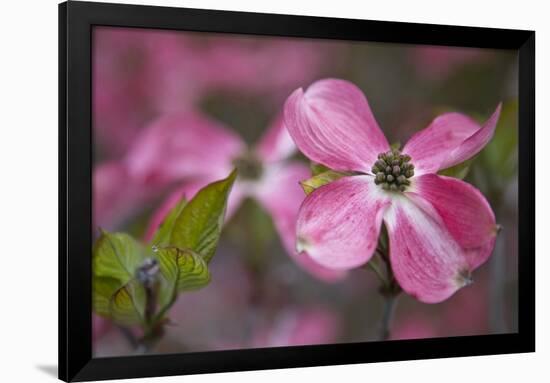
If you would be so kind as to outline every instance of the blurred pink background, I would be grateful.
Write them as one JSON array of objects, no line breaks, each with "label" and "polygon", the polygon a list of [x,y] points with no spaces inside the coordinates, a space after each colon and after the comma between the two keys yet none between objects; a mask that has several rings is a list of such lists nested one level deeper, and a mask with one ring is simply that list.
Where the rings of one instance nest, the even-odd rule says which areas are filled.
[{"label": "blurred pink background", "polygon": [[[94,146],[93,193],[94,227],[130,232],[140,239],[149,236],[167,211],[183,194],[190,198],[202,185],[225,176],[236,165],[241,173],[231,197],[228,215],[218,251],[211,263],[213,281],[203,290],[182,294],[170,313],[171,324],[155,352],[182,352],[376,340],[382,304],[375,276],[364,268],[345,275],[324,270],[307,259],[298,259],[294,251],[294,218],[304,196],[297,182],[309,176],[308,163],[296,150],[279,120],[285,98],[293,91],[323,77],[341,77],[357,84],[365,93],[383,131],[390,140],[403,142],[442,111],[451,110],[482,117],[501,100],[506,108],[491,147],[478,156],[467,179],[483,191],[504,228],[490,262],[477,271],[474,283],[440,305],[426,305],[402,295],[392,328],[392,339],[474,335],[517,331],[517,59],[512,51],[246,36],[220,34],[96,27],[93,32],[93,122]],[[94,353],[99,356],[132,354],[132,350],[117,327],[94,316]]]}]

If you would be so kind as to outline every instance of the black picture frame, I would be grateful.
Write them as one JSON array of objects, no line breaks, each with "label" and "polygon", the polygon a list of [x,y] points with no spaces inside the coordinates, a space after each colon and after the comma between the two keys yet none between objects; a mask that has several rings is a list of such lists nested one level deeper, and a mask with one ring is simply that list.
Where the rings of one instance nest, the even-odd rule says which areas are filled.
[{"label": "black picture frame", "polygon": [[[59,4],[59,378],[66,381],[79,381],[282,368],[481,355],[531,352],[535,351],[535,200],[534,196],[535,186],[535,32],[531,31],[343,19],[221,11],[69,1]],[[507,334],[343,344],[253,349],[177,354],[92,358],[91,248],[92,186],[91,65],[92,27],[96,25],[297,37],[507,49],[518,50],[519,58],[519,289],[518,333]]]}]

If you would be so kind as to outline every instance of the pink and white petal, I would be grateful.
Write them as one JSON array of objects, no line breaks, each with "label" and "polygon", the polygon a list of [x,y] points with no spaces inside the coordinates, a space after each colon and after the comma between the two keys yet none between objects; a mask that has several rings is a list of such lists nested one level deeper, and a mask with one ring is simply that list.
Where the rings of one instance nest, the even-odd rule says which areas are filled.
[{"label": "pink and white petal", "polygon": [[447,168],[463,161],[478,153],[492,137],[500,111],[500,104],[492,116],[483,127],[468,116],[458,113],[448,113],[435,118],[428,127],[415,134],[404,146],[403,152],[410,155],[415,166],[415,173],[418,175],[426,173],[434,173],[441,169]]},{"label": "pink and white petal", "polygon": [[299,211],[297,226],[297,249],[306,253],[323,266],[337,270],[348,270],[362,265],[369,261],[377,245],[383,216],[386,209],[390,205],[390,200],[387,194],[374,184],[373,177],[365,175],[345,177],[321,187],[307,196]]},{"label": "pink and white petal", "polygon": [[379,127],[371,111],[367,100],[361,90],[351,83],[343,80],[331,79],[325,79],[313,83],[305,92],[300,88],[293,92],[286,101],[284,109],[284,121],[287,128],[294,141],[302,153],[312,160],[335,170],[369,172],[379,153],[389,150],[388,142]]},{"label": "pink and white petal", "polygon": [[228,222],[238,210],[245,198],[249,197],[252,192],[251,187],[237,178],[237,180],[234,184],[229,195],[227,205],[227,209],[225,215],[225,221]]},{"label": "pink and white petal", "polygon": [[275,119],[261,139],[256,148],[256,152],[259,158],[265,163],[271,163],[283,160],[293,155],[297,149],[283,122],[283,115],[279,114]]},{"label": "pink and white petal", "polygon": [[413,135],[403,148],[403,152],[410,155],[412,159],[411,161],[415,166],[415,174],[432,173],[440,169],[442,164],[446,157],[466,139],[474,134],[481,128],[477,122],[465,115],[457,113],[447,113],[436,118],[431,122],[429,126]]},{"label": "pink and white petal", "polygon": [[305,194],[300,186],[299,182],[310,177],[310,170],[306,165],[295,162],[290,164],[278,165],[274,164],[266,168],[264,177],[256,189],[255,197],[270,214],[276,229],[287,252],[297,264],[312,275],[325,282],[334,282],[342,279],[345,275],[344,271],[327,268],[314,261],[307,253],[298,254],[296,250],[296,223],[300,206],[305,198]]},{"label": "pink and white petal", "polygon": [[458,179],[430,174],[427,174],[414,178],[412,188],[406,194],[420,207],[433,217],[432,213],[424,208],[423,200],[433,207],[449,232],[455,240],[464,250],[467,256],[469,265],[472,270],[483,264],[492,253],[498,230],[493,212],[488,202],[480,191],[471,185]]},{"label": "pink and white petal", "polygon": [[181,180],[190,177],[201,177],[210,176],[216,178],[222,178],[232,170],[232,160],[245,149],[245,145],[240,138],[221,124],[197,113],[175,113],[160,117],[138,136],[126,159],[127,165],[132,176],[136,178],[148,180],[153,179],[166,182]]},{"label": "pink and white petal", "polygon": [[463,250],[442,225],[404,196],[396,196],[392,201],[392,206],[387,212],[384,218],[388,231],[390,243],[390,260],[393,272],[398,283],[405,292],[419,300],[426,303],[438,303],[448,298],[456,291],[470,282],[469,275],[470,270],[468,262]]},{"label": "pink and white petal", "polygon": [[[184,197],[189,201],[195,196],[198,191],[209,183],[215,181],[215,179],[203,179],[185,183],[169,194],[157,210],[152,215],[143,238],[145,242],[149,242],[153,237],[156,231],[172,209],[177,205],[180,200]],[[232,191],[229,197],[225,220],[228,221],[240,205],[244,197],[242,188],[237,181],[233,186]]]},{"label": "pink and white petal", "polygon": [[495,111],[485,123],[482,128],[469,137],[444,160],[440,168],[443,169],[448,168],[461,163],[471,158],[482,150],[489,142],[493,137],[500,114],[501,110],[501,104],[499,104]]}]

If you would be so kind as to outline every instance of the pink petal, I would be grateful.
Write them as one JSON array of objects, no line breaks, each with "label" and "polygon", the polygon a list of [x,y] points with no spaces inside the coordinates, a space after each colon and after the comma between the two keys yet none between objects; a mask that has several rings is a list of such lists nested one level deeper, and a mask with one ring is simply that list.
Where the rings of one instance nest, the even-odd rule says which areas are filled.
[{"label": "pink petal", "polygon": [[147,70],[146,60],[148,53],[144,43],[148,38],[150,31],[135,29],[105,27],[99,26],[94,29],[92,88],[93,86],[92,99],[94,140],[101,145],[102,150],[114,156],[120,156],[126,152],[136,134],[152,116],[149,93],[151,78]]},{"label": "pink petal", "polygon": [[475,48],[428,46],[421,46],[413,48],[411,52],[412,60],[416,70],[423,76],[432,80],[440,80],[451,74],[457,69],[468,63],[482,61],[490,57],[490,53],[483,49]]},{"label": "pink petal", "polygon": [[497,228],[494,214],[488,202],[479,190],[469,184],[455,178],[438,176],[433,174],[426,174],[415,178],[413,188],[407,194],[415,199],[420,198],[428,202],[434,207],[450,234],[466,252],[471,271],[485,262],[492,252],[496,238]]},{"label": "pink petal", "polygon": [[441,165],[445,158],[468,137],[473,134],[481,128],[475,121],[464,115],[457,113],[447,113],[434,119],[427,128],[416,133],[406,144],[403,149],[404,152],[410,155],[415,166],[415,173],[419,174],[430,172],[435,172],[441,168]]},{"label": "pink petal", "polygon": [[271,215],[275,226],[286,250],[298,265],[314,276],[326,282],[331,282],[342,279],[344,272],[327,268],[317,263],[306,253],[299,254],[296,250],[296,222],[300,206],[306,197],[298,182],[310,177],[310,172],[307,166],[298,162],[286,165],[272,165],[266,168],[266,176],[257,189],[255,197]]},{"label": "pink petal", "polygon": [[493,137],[500,114],[501,110],[501,104],[499,104],[495,111],[485,123],[482,128],[469,137],[444,160],[441,166],[442,169],[448,168],[457,164],[464,162],[478,153],[484,148]]},{"label": "pink petal", "polygon": [[272,40],[260,45],[256,44],[254,40],[245,36],[241,37],[233,36],[226,39],[220,39],[215,43],[210,44],[202,42],[193,56],[200,56],[196,60],[202,69],[197,75],[204,81],[210,90],[227,89],[246,94],[262,95],[262,102],[276,101],[278,106],[291,91],[305,82],[309,82],[318,77],[319,72],[338,63],[338,58],[333,57],[339,50],[337,44],[328,43],[324,41],[320,42],[293,40]]},{"label": "pink petal", "polygon": [[241,183],[237,177],[237,179],[233,186],[227,202],[227,208],[225,216],[225,221],[228,222],[233,216],[237,211],[246,197],[250,196],[251,192],[248,186],[242,182]]},{"label": "pink petal", "polygon": [[[394,328],[391,332],[391,340],[408,339],[420,339],[433,338],[438,335],[437,329],[433,322],[435,318],[428,316],[425,317],[418,314],[408,314],[403,320],[395,324]],[[463,308],[460,309],[464,312]]]},{"label": "pink petal", "polygon": [[303,310],[297,317],[295,321],[295,330],[293,335],[290,339],[289,344],[293,345],[322,344],[336,342],[339,331],[340,321],[336,313],[325,308],[318,307],[320,308],[310,308],[307,310]]},{"label": "pink petal", "polygon": [[154,197],[160,190],[151,186],[135,182],[129,175],[127,169],[122,162],[109,162],[95,166],[93,172],[93,216],[94,226],[98,226],[108,230],[114,230],[126,219]]},{"label": "pink petal", "polygon": [[304,251],[316,261],[326,267],[341,270],[350,269],[365,264],[371,257],[377,245],[383,215],[390,202],[388,196],[380,188],[375,185],[371,176],[345,177],[321,187],[310,194],[305,200],[300,209],[297,224],[297,246],[299,251]]},{"label": "pink petal", "polygon": [[345,80],[325,79],[316,82],[309,87],[305,93],[301,88],[293,92],[286,102],[284,112],[284,118],[286,126],[299,149],[310,159],[336,170],[349,170],[369,172],[379,153],[387,151],[389,146],[372,113],[365,97],[359,88]]},{"label": "pink petal", "polygon": [[296,147],[283,122],[283,117],[281,113],[273,122],[261,139],[256,149],[256,153],[263,162],[268,163],[279,161],[287,158],[294,154]]},{"label": "pink petal", "polygon": [[95,314],[92,314],[92,341],[95,341],[94,342],[98,340],[106,334],[112,327],[111,322],[108,320],[102,317]]},{"label": "pink petal", "polygon": [[224,178],[232,169],[232,161],[244,148],[244,143],[234,134],[222,125],[201,115],[193,113],[179,113],[166,115],[158,119],[140,134],[127,157],[126,162],[132,176],[141,179],[153,179],[166,182],[180,180],[187,177],[202,177],[206,175],[216,178]]},{"label": "pink petal", "polygon": [[418,175],[426,173],[433,173],[460,163],[472,157],[480,151],[492,138],[501,109],[500,103],[491,117],[482,127],[469,117],[458,113],[448,113],[438,117],[425,129],[415,134],[407,143],[403,149],[404,153],[409,154],[412,158],[411,162],[415,165],[415,173]]},{"label": "pink petal", "polygon": [[388,211],[384,218],[388,231],[390,242],[390,259],[393,272],[399,284],[405,292],[426,303],[436,303],[446,299],[469,282],[469,265],[462,249],[443,225],[404,196],[398,196],[393,199],[392,207]]},{"label": "pink petal", "polygon": [[283,311],[267,324],[263,325],[253,334],[252,343],[255,347],[275,347],[304,345],[332,343],[337,339],[339,324],[339,319],[336,313],[320,307],[318,308],[294,309],[288,309]]}]

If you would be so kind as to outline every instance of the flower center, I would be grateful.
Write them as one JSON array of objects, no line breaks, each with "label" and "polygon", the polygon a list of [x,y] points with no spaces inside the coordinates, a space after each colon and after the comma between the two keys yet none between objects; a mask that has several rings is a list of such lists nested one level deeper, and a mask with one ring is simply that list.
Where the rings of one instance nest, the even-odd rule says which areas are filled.
[{"label": "flower center", "polygon": [[238,170],[239,177],[242,177],[242,179],[252,180],[256,180],[260,178],[263,172],[263,167],[261,162],[254,153],[247,152],[233,160],[233,164]]},{"label": "flower center", "polygon": [[408,154],[403,154],[397,149],[391,149],[393,150],[378,155],[378,159],[373,166],[371,170],[375,176],[375,184],[380,185],[385,190],[404,192],[410,184],[410,179],[414,174],[414,165],[410,162],[411,158]]}]

